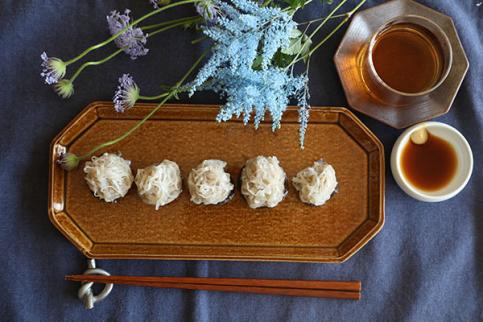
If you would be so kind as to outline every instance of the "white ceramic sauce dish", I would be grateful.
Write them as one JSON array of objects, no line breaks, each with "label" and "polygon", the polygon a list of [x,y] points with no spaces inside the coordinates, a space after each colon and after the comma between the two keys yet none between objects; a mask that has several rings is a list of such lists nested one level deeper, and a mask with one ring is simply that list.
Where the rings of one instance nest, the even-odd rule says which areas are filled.
[{"label": "white ceramic sauce dish", "polygon": [[[391,170],[395,180],[402,190],[410,196],[418,200],[428,202],[440,202],[451,198],[458,194],[466,185],[470,179],[473,168],[473,157],[471,148],[464,136],[456,129],[446,124],[438,122],[424,122],[415,125],[405,130],[396,141],[393,147],[391,155]],[[404,148],[410,139],[412,133],[423,128],[432,134],[445,140],[455,149],[457,160],[457,166],[455,174],[449,183],[439,190],[431,191],[427,191],[419,189],[412,185],[404,175],[401,165],[401,155]]]}]

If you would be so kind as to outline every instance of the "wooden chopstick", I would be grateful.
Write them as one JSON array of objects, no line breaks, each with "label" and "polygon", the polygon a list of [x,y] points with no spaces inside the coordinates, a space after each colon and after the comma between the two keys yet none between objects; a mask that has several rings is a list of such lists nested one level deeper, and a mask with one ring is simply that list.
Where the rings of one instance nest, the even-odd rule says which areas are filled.
[{"label": "wooden chopstick", "polygon": [[171,288],[197,290],[237,292],[278,295],[346,299],[359,300],[361,296],[361,285],[360,281],[333,281],[311,280],[287,280],[265,279],[247,279],[225,278],[207,278],[185,277],[155,277],[133,276],[109,276],[87,275],[70,275],[65,277],[66,280],[84,282],[108,283],[165,288]]}]

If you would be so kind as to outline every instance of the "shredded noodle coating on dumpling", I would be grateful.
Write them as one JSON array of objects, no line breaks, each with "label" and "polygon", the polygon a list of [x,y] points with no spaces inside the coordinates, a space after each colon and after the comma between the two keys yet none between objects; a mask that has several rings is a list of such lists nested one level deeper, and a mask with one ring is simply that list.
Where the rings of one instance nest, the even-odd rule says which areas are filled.
[{"label": "shredded noodle coating on dumpling", "polygon": [[221,203],[227,200],[232,194],[234,186],[231,182],[230,174],[224,171],[226,164],[226,162],[219,160],[205,160],[190,172],[188,180],[188,186],[191,196],[191,201],[196,204],[201,204],[208,205]]},{"label": "shredded noodle coating on dumpling", "polygon": [[241,191],[245,198],[248,204],[251,208],[268,207],[272,208],[276,206],[282,201],[286,194],[285,184],[286,174],[279,164],[278,160],[275,156],[270,157],[258,156],[258,157],[248,160],[243,168],[241,178],[242,182]]},{"label": "shredded noodle coating on dumpling", "polygon": [[138,189],[138,193],[141,198],[146,204],[155,205],[156,210],[176,199],[182,191],[182,182],[180,170],[177,164],[169,160],[163,160],[160,164],[149,166],[143,169],[138,169],[135,181]]},{"label": "shredded noodle coating on dumpling", "polygon": [[299,191],[299,198],[305,203],[311,204],[316,206],[320,206],[326,203],[331,197],[336,190],[338,185],[334,168],[329,164],[321,160],[314,162],[313,166],[301,170],[292,180],[294,186],[297,191]]},{"label": "shredded noodle coating on dumpling", "polygon": [[119,155],[111,153],[105,153],[99,157],[93,156],[90,161],[86,162],[84,167],[85,179],[91,191],[93,192],[95,196],[107,202],[112,202],[125,196],[133,183],[133,175],[130,166],[130,161],[124,159]]}]

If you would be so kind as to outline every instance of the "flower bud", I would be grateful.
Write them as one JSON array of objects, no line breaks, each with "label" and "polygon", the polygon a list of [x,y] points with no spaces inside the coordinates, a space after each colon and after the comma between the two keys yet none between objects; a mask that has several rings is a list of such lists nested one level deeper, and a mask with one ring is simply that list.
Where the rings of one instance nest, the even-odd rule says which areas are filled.
[{"label": "flower bud", "polygon": [[67,79],[62,79],[55,84],[53,85],[56,93],[63,98],[66,99],[73,95],[74,91],[74,87],[72,81],[71,81]]},{"label": "flower bud", "polygon": [[78,165],[80,160],[78,156],[72,153],[67,152],[61,155],[57,162],[64,170],[69,171],[73,170],[73,169],[77,168]]}]

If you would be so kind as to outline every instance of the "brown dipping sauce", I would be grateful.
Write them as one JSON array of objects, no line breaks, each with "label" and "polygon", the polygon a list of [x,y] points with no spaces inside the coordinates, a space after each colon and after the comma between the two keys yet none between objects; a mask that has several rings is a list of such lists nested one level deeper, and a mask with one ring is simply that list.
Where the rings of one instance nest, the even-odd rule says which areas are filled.
[{"label": "brown dipping sauce", "polygon": [[456,172],[458,162],[455,150],[451,144],[445,140],[428,132],[428,140],[423,144],[418,145],[414,143],[409,139],[402,151],[401,158],[401,164],[403,175],[412,185],[421,190],[428,191],[435,191],[445,187],[451,180],[454,176]]}]

